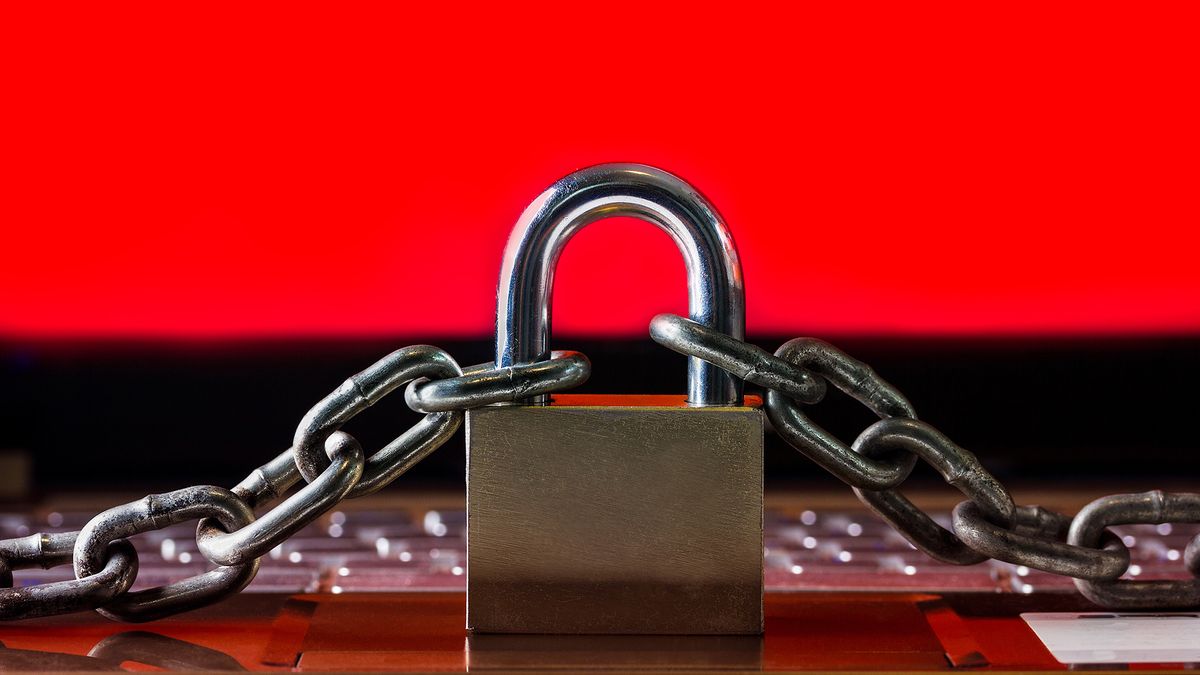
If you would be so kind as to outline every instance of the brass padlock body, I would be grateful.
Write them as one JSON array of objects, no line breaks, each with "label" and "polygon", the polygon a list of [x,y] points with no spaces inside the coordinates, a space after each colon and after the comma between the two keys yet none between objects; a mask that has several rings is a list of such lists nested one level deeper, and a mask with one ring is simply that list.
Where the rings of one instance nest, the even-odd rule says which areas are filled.
[{"label": "brass padlock body", "polygon": [[762,631],[763,416],[755,399],[740,407],[689,407],[684,396],[555,395],[552,406],[491,406],[467,412],[468,587],[467,628],[480,632],[523,633],[565,633],[756,634]]}]

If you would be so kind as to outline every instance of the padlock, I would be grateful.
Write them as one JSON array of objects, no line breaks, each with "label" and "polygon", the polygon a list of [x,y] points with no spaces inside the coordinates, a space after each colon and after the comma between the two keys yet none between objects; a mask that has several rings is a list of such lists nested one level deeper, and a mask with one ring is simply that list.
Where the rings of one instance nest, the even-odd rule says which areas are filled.
[{"label": "padlock", "polygon": [[[688,364],[688,396],[556,394],[467,412],[467,628],[476,632],[614,634],[757,634],[762,631],[763,553],[762,535],[763,419],[759,402],[743,402],[740,379],[694,357]],[[558,181],[526,209],[506,245],[498,292],[496,365],[503,367],[549,359],[551,288],[556,262],[568,239],[586,224],[612,216],[633,216],[653,223],[671,235],[686,260],[690,318],[741,340],[744,333],[744,290],[739,260],[731,235],[717,211],[694,188],[672,175],[645,165],[609,164],[582,170]]]}]

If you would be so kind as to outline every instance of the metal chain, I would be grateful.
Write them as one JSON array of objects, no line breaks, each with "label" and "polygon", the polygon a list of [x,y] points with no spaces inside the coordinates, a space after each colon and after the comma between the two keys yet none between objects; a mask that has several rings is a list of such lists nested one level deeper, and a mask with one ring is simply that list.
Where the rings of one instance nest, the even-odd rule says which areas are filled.
[{"label": "metal chain", "polygon": [[[322,448],[326,440],[345,423],[398,388],[420,377],[453,377],[461,375],[461,369],[447,353],[435,347],[419,344],[395,351],[363,371],[347,379],[341,386],[311,409],[301,422],[293,440],[293,450],[298,468],[306,481],[311,483],[329,467],[332,459],[328,447]],[[419,449],[406,445],[401,437],[373,456],[370,470],[366,475],[369,487],[389,481],[395,463],[403,456]],[[408,440],[416,446],[438,443],[454,433],[461,423],[461,414],[440,415]]]},{"label": "metal chain", "polygon": [[[820,340],[805,338],[789,341],[773,354],[676,315],[655,316],[650,329],[653,339],[677,352],[711,362],[748,381],[766,388],[766,412],[777,432],[796,449],[851,486],[858,497],[918,549],[943,562],[966,565],[993,558],[1071,577],[1083,596],[1102,606],[1118,609],[1200,607],[1200,534],[1190,542],[1183,557],[1186,567],[1196,580],[1121,580],[1130,568],[1130,550],[1107,527],[1122,524],[1200,523],[1200,494],[1154,492],[1106,496],[1087,505],[1073,519],[1041,507],[1015,505],[1009,492],[969,452],[917,417],[904,396],[867,366]],[[808,419],[800,406],[817,402],[823,389],[812,382],[811,375],[819,376],[881,416],[848,447]],[[925,460],[968,498],[953,511],[953,531],[945,529],[896,490],[906,479],[918,458]]]},{"label": "metal chain", "polygon": [[[254,519],[252,510],[230,491],[214,486],[196,486],[168,493],[148,496],[140,500],[106,510],[95,517],[80,530],[74,547],[73,564],[77,579],[87,579],[105,566],[107,546],[113,542],[195,519],[212,519],[228,530],[244,526]],[[109,618],[133,622],[147,621],[169,615],[182,610],[206,605],[243,589],[257,573],[259,560],[255,559],[233,566],[226,566],[161,587],[137,591],[128,591],[105,603],[98,611]]]},{"label": "metal chain", "polygon": [[[0,619],[23,619],[84,611],[102,606],[128,591],[135,579],[138,569],[138,558],[132,545],[124,539],[112,543],[105,552],[106,562],[99,572],[84,578],[17,588],[10,587],[0,588]],[[40,567],[46,569],[71,563],[78,532],[33,534],[26,537],[0,541],[0,559],[7,570]],[[5,580],[11,584],[12,579],[9,575]]]},{"label": "metal chain", "polygon": [[[351,378],[311,409],[298,426],[292,447],[258,468],[232,489],[203,485],[149,497],[101,512],[78,532],[36,534],[0,542],[0,621],[95,609],[115,620],[144,621],[207,605],[244,588],[253,579],[262,556],[345,499],[368,495],[386,486],[447,441],[462,425],[463,411],[495,403],[519,401],[577,386],[589,378],[591,363],[578,352],[554,352],[550,360],[501,368],[489,363],[462,369],[441,349],[422,345],[399,349]],[[1200,606],[1200,534],[1191,541],[1182,557],[1196,580],[1121,580],[1130,567],[1130,551],[1107,527],[1131,523],[1200,522],[1200,494],[1155,492],[1104,497],[1086,506],[1074,519],[1040,507],[1016,505],[1007,490],[968,452],[918,417],[907,399],[866,365],[824,342],[806,337],[787,342],[774,354],[679,316],[659,315],[651,322],[651,337],[675,351],[704,360],[766,390],[766,412],[776,430],[789,444],[851,486],[862,501],[919,549],[940,561],[969,565],[992,558],[1073,577],[1080,592],[1099,605],[1116,608]],[[160,588],[130,592],[138,571],[138,557],[128,537],[196,519],[198,548],[216,569]],[[405,384],[407,405],[425,416],[402,435],[368,458],[355,438],[339,430],[347,421]],[[848,446],[810,420],[801,406],[821,401],[828,383],[854,398],[881,417]],[[920,458],[968,498],[953,510],[953,531],[945,529],[898,491]],[[75,567],[75,580],[14,588],[12,571],[37,566],[48,568],[69,563]],[[280,502],[255,520],[253,511]],[[307,483],[292,495],[285,496],[302,479]]]},{"label": "metal chain", "polygon": [[[1161,524],[1171,522],[1200,523],[1200,494],[1188,493],[1169,494],[1156,490],[1144,493],[1108,496],[1094,501],[1083,508],[1069,527],[1068,542],[1076,546],[1094,546],[1098,544],[1109,526],[1138,523]],[[1075,585],[1081,593],[1097,604],[1130,608],[1151,608],[1165,606],[1200,606],[1200,578],[1188,580],[1126,580],[1113,577],[1109,579],[1075,579]],[[1185,565],[1194,576],[1199,576],[1197,555],[1200,551],[1200,534],[1190,542],[1185,552]]]},{"label": "metal chain", "polygon": [[[873,489],[891,488],[903,482],[915,466],[916,456],[893,452],[881,458],[870,458],[851,451],[846,445],[810,420],[794,400],[816,404],[824,397],[826,380],[845,393],[854,397],[882,418],[897,416],[916,418],[913,408],[899,391],[879,380],[868,366],[851,358],[825,343],[812,339],[793,340],[781,348],[788,358],[781,357],[679,316],[665,314],[654,317],[649,331],[654,340],[675,351],[707,360],[767,390],[767,413],[777,433],[808,458],[851,485],[869,486]],[[877,383],[873,386],[863,386],[864,382]]]},{"label": "metal chain", "polygon": [[583,354],[573,351],[554,351],[550,360],[498,368],[491,362],[466,368],[459,377],[450,377],[433,381],[423,377],[413,381],[406,390],[405,399],[410,408],[418,412],[431,413],[442,411],[465,410],[502,402],[516,401],[571,388],[583,383],[590,374],[591,363]]},{"label": "metal chain", "polygon": [[[464,410],[556,392],[583,383],[590,374],[590,362],[578,352],[556,352],[551,361],[503,368],[483,364],[462,370],[448,354],[432,346],[418,345],[397,350],[351,378],[311,409],[298,426],[292,447],[258,468],[232,489],[200,485],[146,498],[103,511],[77,532],[41,533],[0,541],[0,620],[13,620],[95,609],[108,618],[130,622],[145,621],[208,605],[241,590],[253,580],[262,556],[343,500],[378,492],[446,442],[461,427]],[[191,520],[198,520],[196,537],[199,551],[216,569],[163,587],[130,592],[138,572],[138,556],[127,538]],[[405,384],[410,407],[425,416],[395,440],[368,458],[355,438],[339,430],[347,421]],[[13,588],[13,570],[73,564],[77,579]],[[279,503],[256,519],[253,510]],[[303,479],[307,482],[300,490],[286,496]]]}]

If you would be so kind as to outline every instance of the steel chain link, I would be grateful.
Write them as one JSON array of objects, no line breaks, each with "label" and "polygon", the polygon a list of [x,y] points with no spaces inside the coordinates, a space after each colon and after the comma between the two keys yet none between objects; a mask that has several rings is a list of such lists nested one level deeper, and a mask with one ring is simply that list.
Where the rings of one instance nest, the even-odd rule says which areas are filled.
[{"label": "steel chain link", "polygon": [[[13,620],[96,609],[109,618],[125,621],[145,621],[204,606],[241,590],[252,581],[262,556],[345,499],[367,495],[382,489],[447,441],[462,426],[463,410],[557,391],[584,383],[590,374],[590,362],[578,352],[557,352],[551,361],[505,368],[484,364],[462,371],[450,356],[435,347],[420,345],[397,350],[351,378],[310,410],[296,431],[293,447],[271,459],[230,490],[214,486],[197,486],[148,497],[103,511],[76,532],[38,534],[0,541],[0,620]],[[138,571],[138,555],[127,538],[194,519],[199,520],[196,537],[200,553],[217,567],[209,572],[158,588],[130,592]],[[339,430],[346,422],[396,389],[410,384],[411,407],[425,416],[398,438],[368,458],[355,438]],[[77,579],[13,588],[13,570],[74,564]],[[256,519],[253,510],[279,503]],[[308,484],[286,496],[303,478]]]},{"label": "steel chain link", "polygon": [[1060,575],[1093,580],[1107,580],[1116,579],[1126,572],[1130,564],[1130,552],[1120,538],[1108,531],[1099,548],[1092,546],[1076,546],[1066,542],[1071,519],[1059,513],[1037,506],[1018,507],[1013,528],[1006,528],[995,523],[972,501],[964,501],[957,505],[952,514],[954,531],[959,539],[972,549],[992,558]]},{"label": "steel chain link", "polygon": [[[974,564],[993,558],[1071,577],[1083,595],[1099,605],[1118,609],[1200,607],[1200,534],[1191,540],[1183,555],[1185,566],[1197,580],[1121,580],[1130,568],[1130,550],[1108,527],[1123,524],[1200,523],[1200,494],[1151,492],[1104,497],[1089,504],[1073,519],[1041,507],[1015,505],[1007,490],[970,453],[924,422],[919,422],[903,395],[862,363],[820,340],[801,338],[786,343],[774,355],[676,315],[655,316],[650,331],[655,341],[686,355],[701,358],[766,388],[766,412],[777,432],[796,449],[851,486],[861,500],[916,547],[937,560],[955,564]],[[797,370],[823,378],[883,418],[865,430],[850,448],[810,421],[800,407],[821,397],[813,392],[824,391],[805,377],[789,376]],[[934,467],[945,480],[968,497],[953,510],[953,532],[944,528],[895,489],[908,477],[918,456]]]},{"label": "steel chain link", "polygon": [[[893,487],[905,480],[915,465],[916,456],[893,452],[879,458],[867,457],[854,452],[838,439],[811,421],[794,400],[811,403],[819,403],[826,391],[825,381],[858,400],[882,418],[897,416],[915,418],[915,411],[902,394],[877,378],[869,367],[819,340],[803,339],[789,341],[775,355],[679,316],[665,314],[654,317],[650,331],[653,339],[673,350],[713,362],[732,373],[766,389],[768,416],[777,433],[808,458],[849,484],[882,489]],[[865,381],[878,382],[880,386],[863,387]]]},{"label": "steel chain link", "polygon": [[[111,543],[105,553],[106,561],[101,571],[85,578],[21,587],[0,588],[0,620],[23,619],[77,612],[98,608],[127,592],[135,580],[138,569],[138,557],[132,545],[126,540],[119,540]],[[71,563],[78,532],[38,533],[25,537],[0,541],[0,557],[5,568],[9,570],[39,567],[46,569]]]},{"label": "steel chain link", "polygon": [[549,360],[498,368],[492,363],[477,364],[464,370],[461,376],[432,380],[423,377],[410,383],[404,395],[408,406],[417,412],[430,413],[465,410],[502,402],[517,401],[571,388],[583,383],[590,374],[590,361],[583,354],[573,351],[554,351]]},{"label": "steel chain link", "polygon": [[[325,440],[353,417],[370,407],[396,389],[420,377],[429,376],[439,378],[461,376],[461,369],[448,354],[438,348],[426,345],[417,345],[396,350],[363,371],[350,377],[330,395],[323,399],[306,414],[296,431],[292,446],[297,466],[306,481],[312,483],[330,464],[329,448],[324,446]],[[462,420],[461,413],[452,412],[425,419],[410,431],[372,456],[369,468],[364,466],[364,478],[367,482],[362,494],[395,478],[394,470],[407,454],[423,451],[424,446],[439,445],[456,431]]]},{"label": "steel chain link", "polygon": [[[109,509],[97,515],[80,530],[73,551],[73,565],[77,579],[87,579],[105,566],[107,546],[115,541],[196,519],[214,520],[224,528],[232,529],[245,526],[254,519],[253,511],[232,492],[215,486],[197,486],[162,494],[150,495],[140,500]],[[105,603],[98,611],[109,618],[133,622],[153,620],[182,610],[205,606],[243,589],[257,573],[259,560],[255,559],[233,566],[225,566],[161,587],[137,591],[128,591]]]},{"label": "steel chain link", "polygon": [[[1200,523],[1200,494],[1188,493],[1167,493],[1156,490],[1138,494],[1112,495],[1095,500],[1082,509],[1071,524],[1067,539],[1071,545],[1093,547],[1100,543],[1109,526],[1127,524]],[[1079,578],[1075,579],[1076,588],[1086,597],[1100,605],[1135,609],[1168,607],[1191,607],[1200,605],[1200,579],[1182,580],[1133,580],[1114,578],[1094,580]],[[1195,575],[1198,536],[1191,541],[1185,553],[1185,566]]]}]

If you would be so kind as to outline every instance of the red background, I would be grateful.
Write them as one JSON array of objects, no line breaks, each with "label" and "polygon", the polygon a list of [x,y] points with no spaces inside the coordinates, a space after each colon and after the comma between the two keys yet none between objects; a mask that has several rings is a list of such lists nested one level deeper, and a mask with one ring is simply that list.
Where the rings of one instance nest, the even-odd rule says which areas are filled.
[{"label": "red background", "polygon": [[[1093,5],[843,4],[766,9],[740,2],[715,12],[647,3],[559,3],[519,10],[434,3],[434,8],[380,12],[330,5],[325,13],[232,6],[46,7],[36,16],[16,15],[11,2],[0,19],[4,102],[0,142],[0,336],[228,337],[270,335],[474,336],[491,333],[500,252],[517,214],[550,182],[577,167],[612,160],[648,162],[676,173],[705,191],[729,221],[744,257],[750,332],[790,334],[903,333],[1196,333],[1200,319],[1197,21],[1188,4]],[[557,285],[555,328],[565,333],[642,334],[653,312],[684,309],[683,266],[666,236],[644,223],[614,223],[590,227],[566,250]]]}]

